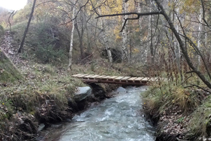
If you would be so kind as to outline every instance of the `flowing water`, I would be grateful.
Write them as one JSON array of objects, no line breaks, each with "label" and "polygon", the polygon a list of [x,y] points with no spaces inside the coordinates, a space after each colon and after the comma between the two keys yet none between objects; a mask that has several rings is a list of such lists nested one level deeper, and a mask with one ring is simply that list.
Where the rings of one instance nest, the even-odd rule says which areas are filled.
[{"label": "flowing water", "polygon": [[55,140],[64,141],[155,141],[154,131],[153,127],[145,120],[141,111],[142,107],[142,101],[140,95],[141,92],[145,91],[147,87],[140,87],[138,88],[132,87],[124,89],[120,87],[117,91],[118,94],[114,98],[107,99],[98,105],[90,108],[86,111],[80,114],[81,115],[76,115],[68,125],[66,125],[59,137]]}]

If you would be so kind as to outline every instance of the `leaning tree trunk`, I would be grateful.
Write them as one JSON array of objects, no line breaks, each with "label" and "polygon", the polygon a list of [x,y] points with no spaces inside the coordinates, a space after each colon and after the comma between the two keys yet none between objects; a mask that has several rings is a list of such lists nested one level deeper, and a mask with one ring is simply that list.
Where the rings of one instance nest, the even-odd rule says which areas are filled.
[{"label": "leaning tree trunk", "polygon": [[[74,34],[75,24],[75,20],[73,20],[72,24],[72,28],[71,32],[70,41],[69,56],[69,62],[68,69],[71,70],[72,64],[72,56],[73,44]],[[72,19],[76,18],[75,17],[75,9],[76,11],[75,4],[73,8]]]},{"label": "leaning tree trunk", "polygon": [[36,0],[34,0],[33,5],[32,7],[30,16],[28,21],[27,26],[24,32],[24,33],[20,46],[18,50],[18,53],[21,53],[22,51],[23,46],[25,41],[26,35],[28,31],[28,29],[30,25],[31,20],[33,16],[34,11],[36,2]]}]

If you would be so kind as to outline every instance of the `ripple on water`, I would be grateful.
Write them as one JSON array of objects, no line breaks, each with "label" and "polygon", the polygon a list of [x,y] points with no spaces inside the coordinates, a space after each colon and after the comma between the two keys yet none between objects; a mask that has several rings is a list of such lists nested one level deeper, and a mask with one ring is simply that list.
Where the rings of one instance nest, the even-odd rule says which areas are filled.
[{"label": "ripple on water", "polygon": [[131,87],[124,90],[124,89],[120,88],[121,92],[116,97],[106,100],[99,105],[95,107],[89,109],[83,113],[74,117],[72,122],[68,125],[66,127],[63,133],[60,137],[60,141],[153,141],[155,140],[153,127],[148,123],[140,113],[140,109],[142,108],[141,103],[140,93],[148,87],[138,88],[133,88]]}]

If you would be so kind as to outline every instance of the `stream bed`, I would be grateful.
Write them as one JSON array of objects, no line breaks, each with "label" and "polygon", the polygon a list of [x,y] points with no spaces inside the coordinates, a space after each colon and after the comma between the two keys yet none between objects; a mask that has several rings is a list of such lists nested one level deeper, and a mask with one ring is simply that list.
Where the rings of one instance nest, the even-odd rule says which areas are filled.
[{"label": "stream bed", "polygon": [[155,129],[148,123],[144,117],[144,115],[141,111],[142,107],[142,102],[140,94],[148,88],[144,86],[145,87],[129,87],[125,89],[121,87],[117,89],[116,93],[118,94],[114,97],[109,99],[104,100],[103,102],[96,106],[92,106],[84,112],[79,115],[74,116],[72,120],[57,131],[53,130],[55,132],[50,134],[59,133],[54,139],[45,139],[45,141],[103,141],[155,141]]}]

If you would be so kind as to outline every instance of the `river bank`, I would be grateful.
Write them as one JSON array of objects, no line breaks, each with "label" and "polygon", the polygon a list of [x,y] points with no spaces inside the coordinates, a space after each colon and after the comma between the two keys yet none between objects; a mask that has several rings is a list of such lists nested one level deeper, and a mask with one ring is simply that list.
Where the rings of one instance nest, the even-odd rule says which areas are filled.
[{"label": "river bank", "polygon": [[[91,86],[93,90],[92,95],[88,98],[79,102],[76,102],[74,106],[67,100],[71,98],[75,88],[78,86],[82,86],[85,84],[80,84],[81,82],[77,80],[72,80],[72,84],[67,84],[68,81],[64,81],[64,77],[56,81],[64,84],[68,86],[59,87],[59,89],[55,89],[56,84],[42,92],[40,87],[39,90],[35,90],[36,87],[28,87],[22,91],[11,89],[10,89],[13,94],[7,95],[7,100],[2,98],[1,107],[1,111],[4,110],[1,114],[1,121],[0,123],[1,127],[0,132],[0,136],[1,140],[32,140],[44,129],[48,128],[53,124],[65,121],[72,118],[75,114],[84,110],[90,106],[92,102],[93,103],[99,102],[104,99],[113,96],[109,92],[116,88],[116,85],[108,86],[110,85],[99,85]],[[4,89],[5,93],[9,91]],[[56,83],[55,81],[51,83]]]},{"label": "river bank", "polygon": [[[69,72],[63,68],[53,66],[49,65],[39,64],[22,60],[17,58],[16,61],[19,60],[17,64],[15,64],[22,75],[22,79],[17,81],[12,82],[8,81],[0,82],[0,128],[0,139],[5,141],[10,140],[18,141],[21,140],[29,140],[34,139],[39,131],[43,128],[47,128],[53,123],[61,122],[72,118],[74,114],[85,109],[89,106],[91,102],[99,101],[108,97],[109,91],[113,90],[117,86],[102,85],[97,88],[93,88],[94,93],[95,97],[89,99],[89,101],[85,101],[77,104],[79,105],[78,109],[69,105],[68,99],[72,98],[76,88],[81,86],[85,86],[85,84],[79,80],[71,77],[72,74],[80,72],[87,72],[92,74],[97,73],[102,73],[106,74],[111,73],[118,75],[118,72],[112,69],[106,68],[102,66],[97,69],[98,70],[93,70],[93,67],[87,65],[86,68],[80,65],[74,66],[73,70]],[[99,94],[99,87],[102,88]]]},{"label": "river bank", "polygon": [[208,91],[200,89],[194,88],[187,88],[175,86],[170,85],[166,83],[162,83],[161,85],[153,85],[143,96],[144,105],[144,110],[148,119],[150,119],[157,128],[156,141],[175,141],[182,140],[201,141],[205,139],[210,137],[210,120],[211,122],[210,113],[210,103],[211,99]]}]

